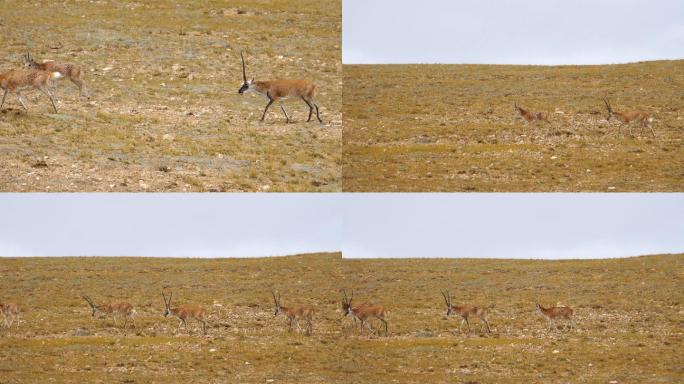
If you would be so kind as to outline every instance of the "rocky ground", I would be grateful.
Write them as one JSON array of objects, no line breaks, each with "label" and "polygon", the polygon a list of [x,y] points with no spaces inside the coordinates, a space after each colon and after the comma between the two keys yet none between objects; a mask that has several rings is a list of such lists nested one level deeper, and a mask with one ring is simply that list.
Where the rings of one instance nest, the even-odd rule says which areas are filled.
[{"label": "rocky ground", "polygon": [[[0,301],[17,301],[22,312],[18,326],[0,330],[0,370],[3,383],[46,381],[63,382],[170,382],[187,381],[265,383],[378,383],[412,383],[425,380],[438,383],[549,383],[597,382],[602,383],[680,383],[684,376],[679,352],[682,348],[684,256],[680,255],[651,256],[625,259],[556,261],[429,259],[344,260],[339,253],[253,259],[73,258],[36,258],[0,259]],[[373,332],[361,332],[341,313],[341,289],[354,290],[355,303],[366,301],[385,306],[390,334],[379,333],[380,321],[372,321]],[[190,332],[177,331],[178,319],[164,318],[161,288],[174,291],[174,304],[197,303],[209,309],[208,335],[199,334],[196,323],[190,323]],[[304,304],[315,308],[313,336],[299,332],[287,333],[286,319],[274,316],[271,288],[281,291],[283,305]],[[119,299],[129,300],[138,311],[134,328],[123,330],[110,319],[92,318],[82,293],[99,303]],[[448,288],[455,304],[471,303],[488,308],[491,333],[481,332],[478,320],[471,320],[472,334],[458,328],[460,319],[446,316],[446,307],[440,292]],[[546,306],[567,305],[574,309],[576,329],[567,329],[562,322],[557,330],[548,331],[546,321],[534,312],[536,302]]]},{"label": "rocky ground", "polygon": [[[684,176],[681,165],[684,161],[684,61],[666,61],[623,65],[543,67],[530,66],[468,65],[344,65],[343,189],[349,191],[595,191],[681,191],[684,187]],[[615,120],[608,122],[602,97],[609,97],[615,110],[643,109],[653,114],[655,139],[649,130],[623,127]],[[550,123],[527,124],[514,110],[514,102],[532,111],[545,111],[551,115]]]},{"label": "rocky ground", "polygon": [[[3,4],[0,27],[4,40],[0,72],[22,66],[22,56],[28,49],[37,60],[52,59],[81,64],[91,98],[79,97],[77,88],[65,78],[56,84],[59,113],[54,114],[46,97],[36,91],[24,93],[29,109],[26,113],[11,95],[0,113],[0,191],[335,191],[341,189],[341,5],[339,1],[316,2],[307,0],[272,2],[170,2],[81,1],[72,3],[10,1]],[[245,50],[248,76],[262,79],[290,77],[313,79],[318,85],[317,97],[324,123],[305,123],[309,108],[299,99],[284,102],[294,122],[287,125],[278,106],[274,104],[263,123],[259,121],[266,99],[252,95],[240,96],[237,92],[242,83],[240,51]]]}]

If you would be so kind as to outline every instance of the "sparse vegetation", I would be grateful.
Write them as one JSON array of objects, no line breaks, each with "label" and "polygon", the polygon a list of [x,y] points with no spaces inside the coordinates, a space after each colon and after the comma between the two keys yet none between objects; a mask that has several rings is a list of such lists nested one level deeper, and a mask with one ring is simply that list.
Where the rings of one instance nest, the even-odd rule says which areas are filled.
[{"label": "sparse vegetation", "polygon": [[[348,191],[615,191],[684,191],[684,173],[681,166],[684,162],[684,60],[602,66],[567,66],[557,67],[478,65],[344,65],[343,190]],[[649,129],[642,130],[634,124],[632,136],[625,128],[618,135],[619,123],[615,120],[608,122],[603,97],[608,97],[616,110],[642,109],[653,115],[656,140]],[[551,122],[527,122],[515,112],[514,103],[529,110],[549,113]]]},{"label": "sparse vegetation", "polygon": [[[407,259],[342,260],[339,253],[251,259],[70,258],[36,258],[0,259],[0,301],[16,301],[21,307],[21,319],[10,329],[0,330],[0,370],[3,382],[47,381],[70,382],[162,382],[193,381],[338,383],[415,382],[582,382],[681,382],[684,376],[678,357],[684,343],[682,333],[684,254],[605,260],[533,261],[527,260]],[[163,317],[162,286],[172,287],[178,304],[192,302],[207,308],[207,336],[202,336],[195,323],[189,324],[191,333],[175,332],[178,320]],[[342,289],[353,289],[357,299],[384,306],[389,328],[389,337],[379,319],[370,319],[375,333],[360,333],[342,313]],[[135,328],[124,330],[110,319],[92,319],[90,306],[80,297],[84,290],[103,300],[126,299],[136,307]],[[455,304],[470,303],[487,307],[490,333],[473,323],[471,335],[457,331],[460,319],[448,316],[441,290],[448,288]],[[284,306],[307,305],[314,309],[312,336],[299,332],[287,333],[287,319],[275,316],[271,288],[280,291]],[[548,331],[546,320],[536,313],[535,302],[545,305],[571,305],[577,328]]]},{"label": "sparse vegetation", "polygon": [[[80,98],[76,86],[63,78],[54,89],[60,114],[54,114],[44,95],[37,92],[25,93],[29,113],[25,113],[16,100],[9,97],[0,116],[0,191],[335,191],[341,189],[341,1],[332,1],[212,1],[161,1],[147,2],[105,1],[79,2],[68,5],[45,1],[31,2],[11,0],[3,3],[1,31],[4,44],[0,71],[22,66],[27,49],[37,58],[78,63],[92,99]],[[295,123],[285,125],[280,108],[272,108],[265,123],[259,122],[264,104],[262,98],[238,95],[242,75],[239,51],[243,49],[250,55],[250,73],[262,79],[288,77],[311,79],[318,85],[317,96],[324,124],[305,122],[309,110],[300,100],[284,103]],[[35,162],[44,162],[45,166],[34,168]]]}]

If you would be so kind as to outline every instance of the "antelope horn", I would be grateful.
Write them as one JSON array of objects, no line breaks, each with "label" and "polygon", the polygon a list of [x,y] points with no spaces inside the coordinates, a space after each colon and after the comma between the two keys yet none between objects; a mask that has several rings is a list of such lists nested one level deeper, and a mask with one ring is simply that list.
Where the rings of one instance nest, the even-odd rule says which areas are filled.
[{"label": "antelope horn", "polygon": [[247,83],[247,78],[246,74],[245,63],[243,53],[242,51],[240,52],[242,61],[243,77],[244,83]]},{"label": "antelope horn", "polygon": [[604,96],[603,100],[607,107],[609,111],[612,109],[607,99]]}]

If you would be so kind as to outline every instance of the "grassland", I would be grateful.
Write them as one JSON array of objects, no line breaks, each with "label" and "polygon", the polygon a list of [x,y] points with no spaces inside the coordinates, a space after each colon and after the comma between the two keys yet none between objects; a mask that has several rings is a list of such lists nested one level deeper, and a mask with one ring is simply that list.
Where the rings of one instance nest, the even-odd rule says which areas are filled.
[{"label": "grassland", "polygon": [[[22,313],[20,326],[0,335],[0,381],[4,383],[35,382],[126,382],[130,383],[167,382],[243,382],[247,383],[286,382],[335,382],[335,356],[332,351],[340,334],[339,317],[335,312],[334,282],[339,280],[339,254],[320,254],[279,258],[206,260],[193,259],[103,258],[0,259],[0,270],[3,277],[0,287],[2,299],[21,303]],[[183,331],[176,333],[177,319],[162,317],[164,306],[160,291],[165,286],[174,291],[174,305],[193,302],[204,306],[210,312],[207,336],[201,336],[195,323],[191,323],[191,335]],[[136,327],[125,332],[108,320],[93,318],[81,296],[84,292],[100,303],[116,299],[127,299],[137,307]],[[270,292],[272,286],[281,292],[283,305],[311,305],[315,307],[313,336],[308,337],[303,333],[287,333],[287,321],[282,317],[274,318],[274,307]]]},{"label": "grassland", "polygon": [[[557,67],[478,65],[344,65],[343,191],[684,191],[684,91],[684,60],[602,66],[563,66]],[[631,134],[615,121],[606,121],[607,113],[602,101],[603,96],[609,97],[615,110],[643,109],[653,114],[656,139],[635,127]],[[514,112],[514,101],[528,109],[550,112],[551,122],[530,125]]]},{"label": "grassland", "polygon": [[[317,254],[277,258],[208,260],[196,259],[92,258],[0,259],[0,300],[17,301],[23,310],[19,326],[0,332],[0,371],[3,383],[34,382],[119,382],[372,383],[559,382],[634,382],[657,383],[682,382],[684,369],[678,354],[684,346],[683,332],[684,318],[683,300],[684,254],[595,261],[545,261],[414,259],[342,260],[339,254]],[[341,289],[354,290],[355,302],[368,301],[386,306],[390,336],[361,333],[341,314]],[[160,289],[169,285],[176,303],[196,302],[210,309],[208,334],[176,332],[177,320],[162,317],[163,305]],[[490,307],[491,334],[480,333],[475,320],[471,336],[458,331],[459,319],[445,317],[446,309],[439,289],[450,289],[455,304],[468,302]],[[97,302],[125,298],[137,307],[136,327],[125,332],[108,320],[93,319],[80,294],[87,291]],[[316,311],[313,336],[287,332],[285,318],[274,318],[270,287],[281,290],[284,304],[310,304]],[[534,303],[572,305],[576,313],[577,329],[547,332],[546,322],[534,313]]]},{"label": "grassland", "polygon": [[[62,2],[10,0],[3,2],[0,24],[3,39],[1,72],[23,65],[22,56],[29,49],[36,60],[51,59],[76,63],[84,67],[84,78],[92,95],[91,99],[79,98],[77,88],[66,79],[57,83],[55,93],[59,101],[60,114],[53,114],[48,100],[36,90],[25,94],[29,110],[26,114],[14,97],[9,97],[0,117],[0,191],[335,191],[341,189],[341,1],[161,1],[141,2],[119,1],[76,1]],[[237,95],[242,79],[239,50],[245,50],[249,76],[264,80],[288,77],[313,79],[318,85],[317,97],[324,123],[306,123],[308,108],[299,100],[284,103],[295,123],[288,124],[275,104],[262,124],[259,120],[266,102],[262,97]]]}]

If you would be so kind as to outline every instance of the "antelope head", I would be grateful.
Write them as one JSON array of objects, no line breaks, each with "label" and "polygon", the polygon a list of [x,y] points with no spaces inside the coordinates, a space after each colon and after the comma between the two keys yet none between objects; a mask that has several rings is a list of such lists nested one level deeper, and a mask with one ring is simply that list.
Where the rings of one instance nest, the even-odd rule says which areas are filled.
[{"label": "antelope head", "polygon": [[247,79],[246,72],[246,68],[243,53],[241,50],[242,69],[243,73],[243,84],[238,91],[240,95],[249,90],[251,85],[254,80],[255,79],[249,80]]},{"label": "antelope head", "polygon": [[454,309],[451,302],[451,298],[447,290],[441,292],[444,298],[448,309],[446,315],[448,316],[454,314]]},{"label": "antelope head", "polygon": [[97,305],[91,300],[89,296],[83,295],[82,298],[85,299],[91,308],[92,310],[92,317],[95,317],[96,313],[97,313],[98,309]]},{"label": "antelope head", "polygon": [[278,315],[281,311],[281,305],[280,296],[279,292],[277,297],[276,298],[276,293],[273,289],[272,291],[272,295],[275,303],[275,310],[274,317],[277,317]]},{"label": "antelope head", "polygon": [[606,106],[608,111],[608,115],[607,120],[608,122],[612,118],[613,114],[614,113],[610,104],[608,100],[604,96],[603,100]]},{"label": "antelope head", "polygon": [[350,315],[351,311],[351,305],[353,298],[353,290],[351,293],[351,297],[347,299],[346,290],[343,290],[344,297],[342,303],[342,307],[344,316]]},{"label": "antelope head", "polygon": [[28,51],[25,56],[24,54],[24,59],[25,63],[24,67],[28,69],[33,69],[37,68],[37,64]]},{"label": "antelope head", "polygon": [[171,315],[171,306],[170,308],[172,296],[172,292],[170,292],[170,297],[169,295],[168,302],[163,291],[162,289],[162,294],[164,301],[165,305],[165,309],[164,314],[163,312],[164,317],[169,317],[167,316]]}]

